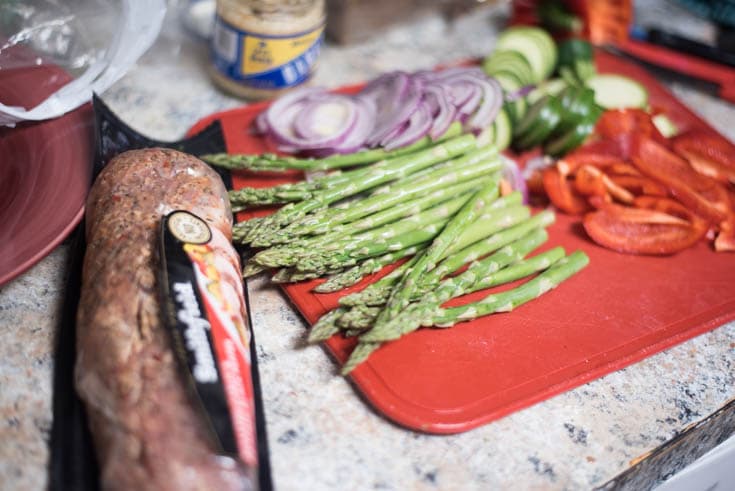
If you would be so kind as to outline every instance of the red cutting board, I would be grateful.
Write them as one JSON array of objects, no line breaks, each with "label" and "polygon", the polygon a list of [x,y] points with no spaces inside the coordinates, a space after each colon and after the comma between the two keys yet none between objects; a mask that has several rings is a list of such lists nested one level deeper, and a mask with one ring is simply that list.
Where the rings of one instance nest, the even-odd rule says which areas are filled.
[{"label": "red cutting board", "polygon": [[[735,253],[714,253],[706,242],[671,257],[646,257],[621,254],[599,247],[587,238],[577,218],[557,213],[557,222],[549,228],[550,237],[544,250],[560,244],[570,252],[580,248],[590,256],[590,266],[549,293],[509,313],[498,314],[445,329],[422,329],[380,348],[351,375],[356,387],[377,410],[400,425],[431,433],[455,433],[469,430],[626,366],[673,345],[717,327],[735,317]],[[641,68],[602,52],[597,57],[599,71],[628,74],[648,87],[652,106],[662,108],[680,128],[709,127],[670,94]],[[213,115],[194,126],[193,132],[219,118],[230,153],[273,151],[249,132],[250,123],[265,105],[258,104]],[[310,324],[336,305],[339,296],[362,288],[372,277],[340,294],[311,294],[315,281],[284,287],[285,293]],[[234,187],[272,185],[285,180],[282,176],[256,177],[244,174],[233,176]],[[325,344],[341,365],[355,342],[335,336]]]}]

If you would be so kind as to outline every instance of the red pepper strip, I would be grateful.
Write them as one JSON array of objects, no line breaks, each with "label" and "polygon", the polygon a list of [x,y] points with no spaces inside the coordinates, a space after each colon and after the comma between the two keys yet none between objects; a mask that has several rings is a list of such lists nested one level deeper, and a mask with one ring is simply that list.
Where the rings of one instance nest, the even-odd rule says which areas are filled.
[{"label": "red pepper strip", "polygon": [[557,166],[562,174],[567,175],[574,174],[581,166],[588,165],[600,168],[606,168],[626,163],[618,157],[614,155],[584,151],[579,152],[575,152],[567,155],[563,158],[557,161]]},{"label": "red pepper strip", "polygon": [[596,124],[595,133],[604,138],[609,138],[613,139],[621,134],[646,136],[654,139],[661,143],[665,143],[667,140],[659,131],[653,122],[651,115],[645,111],[640,109],[628,108],[630,109],[608,110],[603,113]]},{"label": "red pepper strip", "polygon": [[638,175],[610,175],[608,178],[618,186],[623,188],[634,195],[638,196],[643,195],[659,196],[663,197],[668,196],[668,192],[665,186],[654,180],[644,176]]},{"label": "red pepper strip", "polygon": [[603,196],[607,195],[607,189],[603,178],[604,174],[598,169],[590,165],[582,165],[574,175],[573,185],[575,190],[580,194],[587,196]]},{"label": "red pepper strip", "polygon": [[714,247],[717,252],[735,252],[735,218],[732,218],[720,224],[720,230],[714,242]]},{"label": "red pepper strip", "polygon": [[599,118],[595,128],[595,132],[602,137],[614,141],[618,146],[620,155],[627,160],[634,150],[635,144],[635,140],[640,137],[651,138],[663,145],[667,145],[667,140],[658,130],[652,120],[650,115],[644,111],[639,109],[623,109],[621,110],[608,110]]},{"label": "red pepper strip", "polygon": [[553,166],[544,169],[542,178],[545,191],[551,202],[559,209],[567,213],[574,215],[578,215],[588,211],[590,207],[586,200],[578,193],[573,188],[566,175],[562,175],[557,166]]},{"label": "red pepper strip", "polygon": [[[598,244],[619,252],[653,255],[666,255],[673,254],[692,246],[701,238],[700,232],[687,222],[674,217],[670,219],[663,219],[665,214],[650,210],[630,208],[625,213],[608,207],[617,205],[608,205],[597,211],[586,214],[583,221],[583,226],[590,237]],[[674,223],[659,223],[667,220]]]},{"label": "red pepper strip", "polygon": [[735,184],[735,146],[723,138],[715,134],[701,130],[692,130],[674,138],[672,144],[674,151],[689,161],[693,168],[698,172],[725,183],[731,182]]},{"label": "red pepper strip", "polygon": [[641,138],[636,146],[635,152],[632,158],[634,164],[642,173],[664,184],[676,198],[695,213],[715,223],[721,222],[733,213],[726,189],[718,182],[694,171],[688,162],[651,139]]},{"label": "red pepper strip", "polygon": [[687,208],[679,202],[671,198],[646,195],[636,197],[633,204],[636,208],[653,210],[669,214],[692,222],[696,220],[702,220],[698,216],[694,214]]},{"label": "red pepper strip", "polygon": [[631,165],[626,163],[620,162],[605,168],[607,174],[610,175],[636,176],[641,176],[641,174],[635,167]]},{"label": "red pepper strip", "polygon": [[590,154],[605,155],[618,158],[623,161],[624,157],[620,147],[616,141],[605,138],[597,138],[599,139],[590,140],[584,143],[584,144],[573,151],[574,154]]},{"label": "red pepper strip", "polygon": [[619,201],[628,204],[632,203],[634,199],[634,195],[630,191],[614,182],[610,177],[603,173],[602,179],[609,194]]},{"label": "red pepper strip", "polygon": [[626,206],[608,202],[599,205],[597,209],[607,211],[610,215],[618,217],[626,222],[637,223],[662,224],[685,226],[691,225],[688,219],[659,210]]}]

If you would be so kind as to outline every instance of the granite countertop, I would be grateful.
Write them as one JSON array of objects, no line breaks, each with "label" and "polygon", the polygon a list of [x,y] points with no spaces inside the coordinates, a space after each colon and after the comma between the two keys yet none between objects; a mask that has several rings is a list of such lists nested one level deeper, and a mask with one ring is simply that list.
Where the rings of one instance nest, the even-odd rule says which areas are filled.
[{"label": "granite countertop", "polygon": [[[730,323],[594,381],[466,433],[446,437],[417,433],[394,425],[372,409],[346,379],[335,375],[335,363],[320,346],[301,347],[306,325],[281,292],[258,278],[249,284],[267,424],[275,489],[505,489],[588,489],[602,485],[627,470],[638,459],[714,414],[724,415],[725,423],[703,425],[700,447],[711,446],[733,429],[731,401],[735,398],[735,323]],[[54,333],[62,296],[70,245],[62,244],[30,270],[0,289],[0,489],[41,489],[45,487],[51,408]],[[183,39],[173,24],[168,26],[156,44],[123,79],[104,94],[103,99],[125,122],[155,139],[178,139],[196,121],[207,114],[243,104],[215,90],[206,74],[207,48],[193,39]],[[347,47],[325,46],[315,83],[333,86],[364,80],[386,70],[427,68],[443,62],[486,54],[492,48],[498,29],[506,19],[507,9],[503,5],[484,7],[450,21],[430,15],[392,29],[370,42]],[[669,89],[729,139],[735,139],[735,107],[672,82]],[[642,477],[645,488],[652,486],[661,472],[674,472],[698,452],[692,449],[671,456],[675,464],[654,469]]]}]

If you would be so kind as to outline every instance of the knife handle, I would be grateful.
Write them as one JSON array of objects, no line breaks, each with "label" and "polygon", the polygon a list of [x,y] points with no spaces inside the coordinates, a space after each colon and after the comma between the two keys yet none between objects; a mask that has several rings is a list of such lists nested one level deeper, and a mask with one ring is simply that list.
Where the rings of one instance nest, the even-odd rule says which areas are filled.
[{"label": "knife handle", "polygon": [[650,28],[647,33],[647,40],[651,43],[696,56],[715,62],[735,67],[735,53],[727,51],[687,38],[655,28]]}]

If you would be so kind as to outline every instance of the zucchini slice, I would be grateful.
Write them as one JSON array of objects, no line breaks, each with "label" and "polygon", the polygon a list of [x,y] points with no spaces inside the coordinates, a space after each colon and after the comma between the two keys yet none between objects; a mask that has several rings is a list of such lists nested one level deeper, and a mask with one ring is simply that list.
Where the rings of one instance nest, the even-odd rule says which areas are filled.
[{"label": "zucchini slice", "polygon": [[494,132],[494,142],[498,150],[501,151],[507,148],[510,144],[512,137],[512,130],[511,121],[508,115],[504,109],[501,109],[498,114],[493,124]]},{"label": "zucchini slice", "polygon": [[515,26],[507,29],[500,34],[496,46],[496,50],[506,50],[519,52],[527,60],[534,74],[534,83],[539,83],[547,78],[552,72],[556,64],[558,54],[556,44],[549,34],[541,28],[530,26]]},{"label": "zucchini slice", "polygon": [[598,74],[588,79],[584,84],[595,91],[595,103],[607,109],[636,108],[646,109],[648,103],[648,92],[644,86],[631,78],[618,74]]}]

